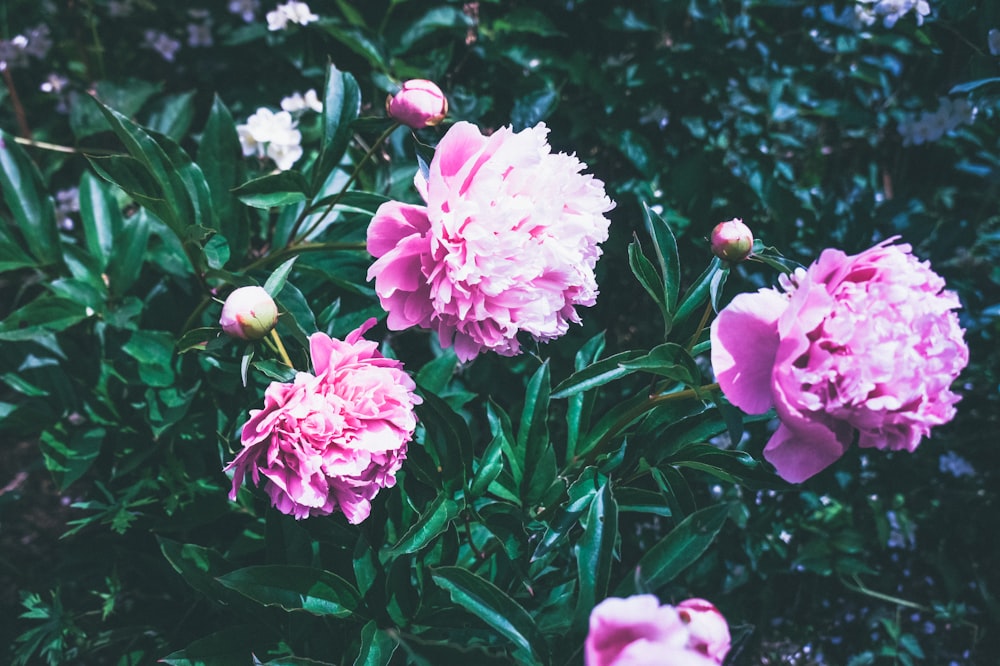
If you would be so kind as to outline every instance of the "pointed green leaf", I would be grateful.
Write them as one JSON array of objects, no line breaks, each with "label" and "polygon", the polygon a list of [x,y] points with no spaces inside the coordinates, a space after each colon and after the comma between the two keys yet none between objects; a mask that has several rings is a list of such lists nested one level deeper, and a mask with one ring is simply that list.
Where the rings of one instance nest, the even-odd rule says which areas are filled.
[{"label": "pointed green leaf", "polygon": [[24,237],[29,252],[42,265],[52,265],[60,262],[61,254],[59,244],[59,237],[54,204],[48,194],[38,169],[10,134],[0,130],[0,188],[5,202],[13,215],[14,220]]},{"label": "pointed green leaf", "polygon": [[87,170],[81,178],[79,189],[80,197],[80,212],[86,245],[89,252],[97,261],[101,269],[106,267],[111,256],[116,240],[118,240],[124,226],[123,217],[116,198],[107,186]]},{"label": "pointed green leaf", "polygon": [[352,133],[351,124],[360,112],[361,98],[360,90],[356,81],[350,73],[340,71],[331,63],[327,70],[326,81],[324,89],[323,134],[320,156],[313,167],[312,181],[314,190],[318,189],[341,160],[347,148]]},{"label": "pointed green leaf", "polygon": [[159,662],[173,666],[245,666],[251,663],[255,642],[255,636],[259,635],[259,628],[250,626],[235,626],[217,632],[193,642],[183,649],[175,651],[159,660]]},{"label": "pointed green leaf", "polygon": [[550,369],[547,360],[536,372],[529,381],[526,392],[525,403],[521,416],[518,432],[517,446],[524,451],[525,477],[522,487],[522,498],[529,504],[536,503],[555,478],[557,473],[555,454],[549,437],[548,420],[548,411],[550,391]]},{"label": "pointed green leaf", "polygon": [[487,416],[490,426],[491,433],[495,439],[500,438],[503,451],[508,461],[511,475],[519,488],[524,476],[525,466],[523,449],[515,445],[511,420],[508,414],[490,399],[487,405]]},{"label": "pointed green leaf", "polygon": [[432,570],[432,578],[437,585],[448,592],[452,601],[480,619],[514,643],[522,651],[532,654],[543,663],[549,663],[549,649],[544,637],[532,617],[525,611],[523,607],[494,584],[461,567],[440,567]]},{"label": "pointed green leaf", "polygon": [[234,121],[227,107],[216,97],[203,131],[197,154],[197,161],[205,177],[219,222],[219,227],[236,256],[244,257],[249,241],[249,228],[244,209],[236,205],[236,199],[231,191],[240,181],[242,172],[241,149]]},{"label": "pointed green leaf", "polygon": [[278,173],[267,175],[247,182],[236,188],[233,192],[239,200],[248,205],[256,208],[267,209],[284,206],[305,201],[308,197],[308,184],[302,174],[296,171],[283,171]]},{"label": "pointed green leaf", "polygon": [[440,470],[443,487],[457,490],[465,485],[466,480],[471,476],[474,443],[467,424],[448,404],[436,395],[421,387],[422,391],[423,403],[417,407],[417,413],[426,430],[425,447],[435,459]]},{"label": "pointed green leaf", "polygon": [[443,493],[438,495],[424,511],[416,521],[390,550],[391,556],[414,553],[430,543],[441,534],[445,532],[453,521],[457,518],[464,506],[464,501],[455,501]]},{"label": "pointed green leaf", "polygon": [[680,282],[680,262],[676,239],[670,227],[659,215],[644,204],[644,217],[649,231],[655,242],[654,246],[663,280],[665,303],[668,312],[673,313],[676,307]]},{"label": "pointed green leaf", "polygon": [[622,368],[631,371],[642,371],[669,378],[690,386],[699,386],[700,371],[695,361],[683,347],[674,343],[666,343],[656,347],[646,354],[634,359],[621,362]]},{"label": "pointed green leaf", "polygon": [[703,306],[710,293],[711,283],[715,276],[722,268],[722,262],[714,256],[709,266],[686,291],[684,298],[674,314],[673,320],[674,328],[678,327]]},{"label": "pointed green leaf", "polygon": [[722,528],[729,513],[729,504],[720,504],[704,508],[691,514],[679,524],[663,539],[655,545],[641,558],[634,571],[626,575],[615,591],[617,596],[627,596],[636,592],[636,580],[640,581],[641,587],[645,590],[655,591],[668,583],[694,562],[706,551]]},{"label": "pointed green leaf", "polygon": [[644,256],[637,236],[633,235],[633,240],[628,247],[628,254],[629,264],[633,274],[645,290],[649,294],[660,311],[665,324],[666,332],[669,333],[669,327],[671,323],[667,305],[667,297],[664,291],[663,280],[649,260]]},{"label": "pointed green leaf", "polygon": [[596,467],[587,467],[576,481],[571,484],[567,492],[568,498],[564,505],[560,506],[546,527],[546,530],[531,557],[533,561],[543,558],[556,546],[565,540],[571,530],[578,524],[580,519],[588,509],[602,484],[606,482],[606,477],[600,475]]},{"label": "pointed green leaf", "polygon": [[30,340],[46,332],[62,331],[84,320],[89,316],[85,305],[77,301],[59,297],[42,296],[9,314],[0,324],[0,340]]},{"label": "pointed green leaf", "polygon": [[359,654],[352,666],[388,666],[398,646],[397,641],[387,632],[379,628],[374,621],[369,621],[361,631],[361,646]]},{"label": "pointed green leaf", "polygon": [[2,224],[0,224],[0,273],[17,269],[36,266],[36,261],[27,254],[8,233]]},{"label": "pointed green leaf", "polygon": [[584,532],[578,541],[575,550],[578,571],[579,591],[574,624],[583,626],[594,606],[607,595],[614,557],[614,551],[618,533],[618,507],[609,483],[605,482],[596,493],[590,507]]},{"label": "pointed green leaf", "polygon": [[285,285],[288,277],[298,257],[294,256],[284,262],[270,274],[263,287],[270,296],[275,297],[281,292]]},{"label": "pointed green leaf", "polygon": [[151,229],[151,222],[146,211],[140,210],[123,222],[122,231],[116,239],[106,267],[111,293],[117,296],[125,294],[139,276],[145,257]]},{"label": "pointed green leaf", "polygon": [[574,374],[556,386],[551,395],[551,399],[559,399],[568,397],[599,387],[635,372],[624,364],[628,362],[643,358],[648,353],[638,350],[619,353],[595,363]]},{"label": "pointed green leaf", "polygon": [[287,611],[303,611],[320,616],[349,617],[356,614],[360,604],[360,596],[355,588],[347,581],[333,573],[309,567],[284,565],[261,565],[240,569],[217,578],[220,583],[263,605],[280,607]]}]

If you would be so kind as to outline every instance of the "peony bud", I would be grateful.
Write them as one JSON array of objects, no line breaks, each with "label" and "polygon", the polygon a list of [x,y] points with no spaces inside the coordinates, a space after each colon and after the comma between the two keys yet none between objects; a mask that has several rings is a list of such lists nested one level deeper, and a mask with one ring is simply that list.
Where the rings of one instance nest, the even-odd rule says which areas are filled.
[{"label": "peony bud", "polygon": [[229,294],[223,306],[220,321],[223,330],[232,337],[249,340],[256,340],[264,337],[276,326],[278,317],[277,306],[266,290],[258,286],[240,287]]},{"label": "peony bud", "polygon": [[743,223],[741,219],[736,218],[729,221],[720,223],[713,229],[711,237],[711,247],[714,255],[725,261],[736,263],[743,261],[752,253],[753,243],[753,235],[749,227]]},{"label": "peony bud", "polygon": [[447,100],[440,88],[434,83],[428,80],[418,79],[414,79],[404,82],[401,90],[393,96],[389,96],[386,101],[386,109],[389,116],[401,123],[415,129],[437,125],[444,119],[448,111],[448,105]]},{"label": "peony bud", "polygon": [[675,607],[682,622],[687,625],[689,635],[688,644],[689,648],[712,659],[721,664],[730,649],[731,637],[727,622],[724,617],[713,604],[703,599],[693,598],[681,602]]}]

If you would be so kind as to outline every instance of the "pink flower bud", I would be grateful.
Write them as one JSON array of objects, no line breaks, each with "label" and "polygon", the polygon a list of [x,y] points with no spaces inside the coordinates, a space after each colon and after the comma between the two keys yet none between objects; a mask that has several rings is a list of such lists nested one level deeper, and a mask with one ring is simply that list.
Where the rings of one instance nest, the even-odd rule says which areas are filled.
[{"label": "pink flower bud", "polygon": [[688,648],[711,658],[721,665],[730,648],[731,638],[727,622],[724,617],[713,604],[703,599],[693,598],[680,603],[675,607],[680,618],[687,626],[689,635]]},{"label": "pink flower bud", "polygon": [[393,96],[389,96],[386,101],[386,109],[389,116],[401,123],[415,129],[437,125],[444,119],[448,111],[448,105],[447,100],[440,88],[434,83],[428,80],[418,79],[414,79],[404,82],[401,90]]},{"label": "pink flower bud", "polygon": [[720,223],[713,229],[711,237],[711,247],[714,255],[723,260],[734,263],[740,262],[747,258],[752,252],[754,238],[750,228],[738,218],[729,221]]},{"label": "pink flower bud", "polygon": [[257,340],[268,334],[277,325],[278,313],[277,306],[266,290],[258,286],[240,287],[229,294],[223,306],[220,323],[224,331],[232,337],[249,340]]}]

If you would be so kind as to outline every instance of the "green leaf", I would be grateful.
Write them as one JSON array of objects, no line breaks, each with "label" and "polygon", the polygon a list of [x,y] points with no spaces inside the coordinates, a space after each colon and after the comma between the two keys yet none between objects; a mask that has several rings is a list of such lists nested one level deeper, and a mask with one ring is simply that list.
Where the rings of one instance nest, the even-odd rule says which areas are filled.
[{"label": "green leaf", "polygon": [[85,171],[81,178],[79,189],[80,197],[80,212],[85,241],[89,252],[98,262],[99,267],[103,269],[107,266],[115,245],[123,230],[124,224],[123,217],[116,198],[106,185],[88,171]]},{"label": "green leaf", "polygon": [[453,377],[458,364],[457,356],[451,347],[443,351],[442,355],[426,363],[417,374],[415,378],[419,385],[432,392],[439,394],[443,392]]},{"label": "green leaf", "polygon": [[0,273],[17,269],[36,266],[36,261],[27,254],[8,233],[2,224],[0,224]]},{"label": "green leaf", "polygon": [[511,421],[509,415],[491,399],[487,404],[487,416],[490,426],[490,430],[494,439],[500,439],[503,452],[507,458],[512,478],[519,488],[524,476],[525,467],[524,460],[524,450],[516,446]]},{"label": "green leaf", "polygon": [[369,621],[361,631],[361,646],[359,654],[352,666],[388,666],[398,645],[395,639],[387,632],[379,628],[374,621]]},{"label": "green leaf", "polygon": [[426,430],[425,447],[434,458],[441,473],[441,482],[446,489],[457,490],[462,488],[472,473],[472,464],[474,444],[467,423],[449,405],[436,395],[421,387],[422,391],[423,403],[417,407],[417,413]]},{"label": "green leaf", "polygon": [[351,136],[351,124],[360,112],[361,98],[360,90],[354,77],[349,73],[339,70],[331,63],[327,70],[326,81],[324,89],[323,132],[320,156],[314,165],[312,174],[313,190],[317,190],[343,158]]},{"label": "green leaf", "polygon": [[668,313],[673,313],[676,307],[680,282],[680,262],[676,239],[670,227],[657,213],[650,209],[648,205],[643,204],[644,216],[647,228],[655,242],[654,246],[663,280],[665,303]]},{"label": "green leaf", "polygon": [[488,491],[490,486],[497,478],[503,470],[503,442],[502,437],[494,437],[489,445],[480,458],[479,466],[471,483],[467,496],[470,501],[480,497]]},{"label": "green leaf", "polygon": [[161,97],[150,104],[145,126],[149,129],[169,137],[175,141],[181,141],[187,133],[194,117],[194,108],[192,101],[195,95],[195,90]]},{"label": "green leaf", "polygon": [[336,200],[335,211],[355,212],[373,216],[383,203],[390,201],[388,197],[376,193],[357,190],[352,190],[342,194],[338,193],[322,197],[311,204],[311,210],[322,210],[332,202]]},{"label": "green leaf", "polygon": [[[194,172],[197,168],[176,144],[165,137],[157,139],[124,116],[93,98],[113,131],[123,143],[128,153],[144,167],[162,192],[163,205],[156,209],[150,208],[183,240],[183,230],[190,225],[213,226],[202,221],[202,214],[206,213],[206,222],[211,211],[195,205],[202,200]],[[198,168],[197,173],[207,196],[207,186]]]},{"label": "green leaf", "polygon": [[277,296],[283,289],[290,273],[298,256],[296,255],[284,262],[273,271],[266,281],[263,287],[266,292],[273,298]]},{"label": "green leaf", "polygon": [[629,264],[633,274],[646,291],[653,299],[661,313],[665,329],[665,334],[669,333],[670,328],[672,324],[667,305],[667,297],[664,291],[663,280],[657,273],[651,262],[644,256],[637,236],[633,235],[633,240],[628,247],[628,254]]},{"label": "green leaf", "polygon": [[440,567],[432,570],[431,575],[437,585],[448,592],[452,601],[471,613],[509,639],[523,651],[532,654],[543,663],[549,663],[549,649],[544,637],[533,619],[521,605],[492,583],[461,567]]},{"label": "green leaf", "polygon": [[591,504],[584,532],[575,546],[580,590],[576,608],[574,624],[582,627],[586,622],[593,607],[606,596],[613,564],[615,544],[618,536],[618,507],[611,491],[610,483],[605,482],[595,495]]},{"label": "green leaf", "polygon": [[445,532],[453,521],[457,518],[464,507],[464,501],[455,501],[442,492],[435,499],[424,511],[416,521],[390,550],[391,556],[414,553],[430,543],[441,534]]},{"label": "green leaf", "polygon": [[993,78],[980,79],[959,84],[952,87],[948,92],[949,95],[968,93],[968,92],[987,85],[1000,84],[1000,77],[991,77]]},{"label": "green leaf", "polygon": [[53,477],[59,490],[63,491],[87,472],[99,455],[107,432],[102,428],[93,428],[88,430],[76,431],[69,435],[62,431],[55,434],[50,430],[43,432],[39,441],[46,465]]},{"label": "green leaf", "polygon": [[642,371],[669,378],[681,383],[694,387],[699,385],[700,371],[695,361],[683,347],[674,343],[666,343],[656,347],[646,354],[640,357],[622,362],[622,368],[631,371]]},{"label": "green leaf", "polygon": [[533,561],[545,557],[550,551],[567,537],[569,533],[579,522],[581,516],[587,511],[598,492],[607,479],[594,467],[587,467],[581,474],[579,478],[571,484],[568,490],[568,500],[564,505],[560,506],[553,519],[549,522],[543,535],[531,557]]},{"label": "green leaf", "polygon": [[125,294],[139,276],[145,257],[151,229],[151,222],[145,210],[141,210],[123,222],[122,231],[116,239],[106,268],[111,292],[118,297]]},{"label": "green leaf", "polygon": [[730,508],[728,504],[720,504],[704,508],[691,514],[679,524],[663,539],[651,548],[640,560],[633,572],[629,573],[615,590],[616,596],[627,596],[636,592],[636,580],[640,581],[642,588],[651,591],[659,589],[668,583],[694,562],[706,551],[722,528],[729,513]]},{"label": "green leaf", "polygon": [[55,332],[64,330],[86,319],[89,315],[85,305],[77,301],[59,297],[41,296],[10,314],[0,323],[0,340],[31,340],[46,332]]},{"label": "green leaf", "polygon": [[355,588],[347,581],[333,573],[309,567],[281,565],[260,565],[237,570],[216,579],[222,584],[265,606],[277,606],[287,611],[304,611],[318,616],[348,617],[356,615],[360,604],[360,596]]},{"label": "green leaf", "polygon": [[[290,368],[282,362],[270,359],[254,361],[251,365],[272,380],[286,383],[294,381],[296,374],[295,368]],[[250,364],[248,358],[252,360],[252,354],[248,351],[244,358],[244,362]]]},{"label": "green leaf", "polygon": [[535,373],[529,381],[526,392],[525,403],[521,416],[518,432],[517,447],[524,451],[525,475],[522,486],[522,497],[527,504],[535,504],[556,478],[557,470],[554,451],[549,437],[548,422],[548,411],[550,391],[550,369],[547,360]]},{"label": "green leaf", "polygon": [[259,635],[259,628],[250,626],[239,626],[228,628],[195,641],[183,649],[173,652],[158,661],[173,666],[247,666],[251,661],[255,641],[254,637]]},{"label": "green leaf", "polygon": [[283,171],[249,181],[236,188],[233,193],[239,200],[248,205],[256,208],[265,209],[284,206],[301,202],[307,200],[309,186],[302,174],[296,171]]},{"label": "green leaf", "polygon": [[678,327],[703,305],[710,294],[711,283],[715,276],[722,268],[722,262],[714,256],[709,266],[695,281],[688,289],[673,317],[674,328]]},{"label": "green leaf", "polygon": [[157,536],[161,551],[174,570],[182,576],[186,583],[196,590],[217,601],[228,601],[228,596],[237,597],[231,591],[217,581],[216,577],[232,570],[234,566],[215,550],[194,544],[184,544],[161,536]]},{"label": "green leaf", "polygon": [[138,160],[126,155],[114,155],[112,156],[88,156],[88,160],[95,171],[100,177],[120,188],[139,204],[146,208],[162,221],[173,215],[161,187],[146,167]]},{"label": "green leaf", "polygon": [[227,107],[216,97],[206,122],[198,148],[197,161],[203,173],[210,192],[213,207],[216,212],[221,232],[229,243],[236,257],[245,256],[249,241],[249,226],[244,209],[236,205],[236,199],[231,190],[238,185],[242,173],[241,149],[234,121]]},{"label": "green leaf", "polygon": [[0,188],[3,198],[24,238],[29,252],[42,265],[57,265],[61,260],[60,244],[54,205],[37,168],[10,134],[0,130]]},{"label": "green leaf", "polygon": [[624,364],[644,357],[648,353],[638,350],[619,353],[588,366],[582,370],[575,373],[555,387],[551,395],[551,399],[559,399],[568,397],[599,387],[635,372]]}]

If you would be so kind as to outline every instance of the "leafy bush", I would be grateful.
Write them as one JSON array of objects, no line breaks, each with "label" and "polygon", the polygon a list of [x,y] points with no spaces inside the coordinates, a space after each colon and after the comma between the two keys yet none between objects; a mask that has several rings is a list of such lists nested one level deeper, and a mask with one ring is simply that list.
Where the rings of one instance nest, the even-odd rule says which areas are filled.
[{"label": "leafy bush", "polygon": [[[1,267],[0,426],[8,443],[0,493],[3,551],[4,642],[14,663],[468,663],[581,663],[590,610],[605,597],[653,591],[666,603],[697,596],[712,600],[730,621],[734,645],[726,664],[986,663],[997,652],[991,509],[997,504],[996,457],[986,442],[997,420],[998,248],[998,84],[1000,7],[966,0],[935,1],[921,21],[917,6],[889,27],[881,14],[868,25],[853,3],[745,0],[650,1],[632,7],[597,2],[316,2],[316,19],[268,30],[267,6],[247,0],[221,5],[90,0],[82,3],[11,3],[0,14],[4,82],[0,109]],[[736,293],[774,284],[779,272],[812,262],[826,246],[854,253],[898,234],[959,293],[971,361],[958,384],[959,416],[911,455],[855,450],[800,486],[784,482],[760,456],[775,417],[741,415],[712,381],[708,323]],[[488,351],[466,363],[425,330],[390,331],[369,273],[366,229],[386,201],[419,202],[412,177],[427,172],[440,138],[459,120],[492,131],[548,125],[553,152],[575,153],[616,203],[596,276],[602,295],[564,337],[508,358]],[[381,489],[360,525],[336,515],[297,520],[274,509],[261,489],[243,488],[232,502],[225,468],[239,451],[240,431],[268,385],[311,370],[309,336],[319,331],[340,340],[373,316],[380,354],[400,362],[418,386],[417,431],[392,487]],[[255,342],[227,337],[218,325],[222,302],[233,288],[261,285],[279,306],[276,334]],[[386,117],[382,100],[409,78],[436,80],[449,99],[445,125],[410,131]],[[753,261],[730,265],[713,257],[707,238],[717,221],[741,216],[758,236]],[[252,116],[271,123],[284,97],[292,112],[279,133],[253,135]]]}]

